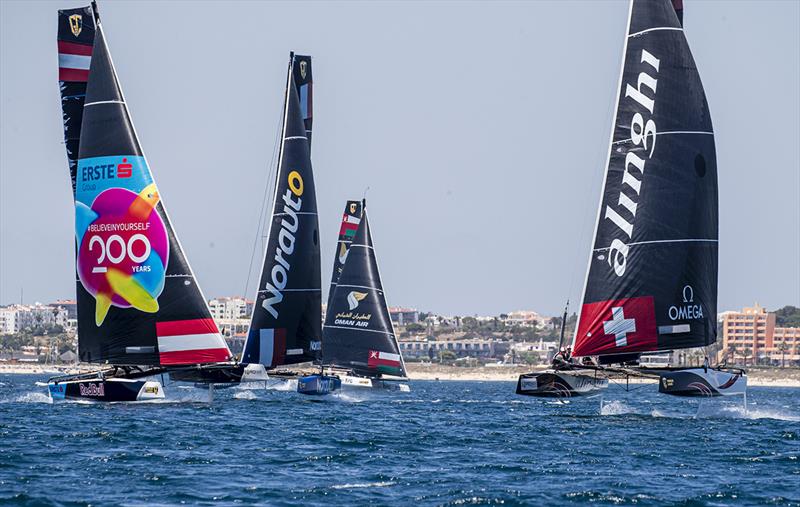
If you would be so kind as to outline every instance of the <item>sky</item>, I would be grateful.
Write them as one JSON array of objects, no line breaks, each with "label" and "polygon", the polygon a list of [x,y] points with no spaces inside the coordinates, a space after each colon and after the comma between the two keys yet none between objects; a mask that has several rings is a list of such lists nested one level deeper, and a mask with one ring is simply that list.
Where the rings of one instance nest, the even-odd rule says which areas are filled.
[{"label": "sky", "polygon": [[[626,1],[437,2],[140,2],[107,0],[99,4],[105,32],[140,140],[171,218],[205,296],[252,295],[262,253],[257,224],[279,131],[288,51],[312,55],[315,81],[313,162],[320,216],[323,281],[329,279],[340,215],[346,199],[367,196],[373,237],[389,304],[448,314],[493,315],[522,308],[558,315],[566,299],[580,300],[605,164],[627,14]],[[685,1],[685,32],[703,80],[715,128],[720,190],[719,311],[758,303],[772,309],[789,304],[800,306],[800,1]],[[84,1],[0,1],[0,304],[74,298],[74,212],[64,145],[57,78],[56,10],[85,5]],[[248,287],[248,275],[255,239],[257,246]]]}]

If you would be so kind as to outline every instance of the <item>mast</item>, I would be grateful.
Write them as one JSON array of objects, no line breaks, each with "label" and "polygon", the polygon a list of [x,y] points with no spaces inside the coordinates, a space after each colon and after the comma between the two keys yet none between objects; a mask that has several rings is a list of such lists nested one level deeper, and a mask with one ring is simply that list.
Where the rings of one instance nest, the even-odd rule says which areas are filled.
[{"label": "mast", "polygon": [[379,272],[365,205],[362,201],[362,217],[334,291],[324,324],[324,362],[333,366],[352,370],[356,373],[371,376],[385,374],[406,377],[406,369],[393,328]]},{"label": "mast", "polygon": [[[87,80],[75,178],[77,294],[80,357],[82,361],[118,364],[178,366],[228,361],[232,355],[219,333],[176,235],[140,145],[117,77],[97,11],[93,10],[95,32]],[[81,21],[86,23],[92,19],[84,16]]]},{"label": "mast", "polygon": [[560,332],[559,351],[564,344],[565,326],[568,312],[569,300],[567,300],[563,314],[560,328]]},{"label": "mast", "polygon": [[608,355],[704,346],[716,341],[717,257],[718,219],[716,162],[712,124],[701,82],[677,14],[677,7],[668,0],[633,0],[630,5],[628,26],[604,183],[574,342],[574,355]]},{"label": "mast", "polygon": [[310,150],[309,136],[311,132],[311,57],[290,53],[284,104],[281,141],[269,231],[254,308],[242,357],[242,363],[259,363],[269,367],[312,361],[319,359],[321,346],[321,279],[317,208]]}]

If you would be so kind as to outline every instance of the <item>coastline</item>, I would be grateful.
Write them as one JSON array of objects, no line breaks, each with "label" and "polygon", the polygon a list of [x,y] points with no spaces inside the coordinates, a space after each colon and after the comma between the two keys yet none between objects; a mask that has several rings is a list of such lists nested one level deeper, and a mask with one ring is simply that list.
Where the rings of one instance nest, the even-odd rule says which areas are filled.
[{"label": "coastline", "polygon": [[[406,363],[408,375],[411,380],[454,381],[491,382],[516,382],[520,374],[546,369],[542,366],[536,367],[524,366],[520,365],[510,366],[459,367],[425,363]],[[800,388],[800,368],[758,367],[748,367],[748,386],[755,387],[783,387]],[[0,364],[0,375],[10,374],[55,375],[66,373],[76,373],[80,371],[91,371],[93,366],[22,364]],[[649,379],[631,378],[630,384],[654,383],[657,381]]]}]

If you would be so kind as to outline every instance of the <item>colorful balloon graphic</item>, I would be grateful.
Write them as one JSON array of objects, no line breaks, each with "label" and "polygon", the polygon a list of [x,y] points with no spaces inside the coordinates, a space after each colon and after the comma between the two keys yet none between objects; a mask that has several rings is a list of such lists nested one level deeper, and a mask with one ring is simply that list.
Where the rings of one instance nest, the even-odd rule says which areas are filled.
[{"label": "colorful balloon graphic", "polygon": [[111,305],[121,308],[133,307],[144,312],[155,313],[159,307],[157,299],[163,290],[169,251],[169,246],[166,228],[160,216],[154,209],[160,199],[155,184],[150,184],[138,194],[124,188],[111,188],[104,191],[95,198],[90,208],[82,203],[76,201],[76,235],[78,246],[77,270],[82,286],[96,298],[95,320],[98,327],[103,323]]}]

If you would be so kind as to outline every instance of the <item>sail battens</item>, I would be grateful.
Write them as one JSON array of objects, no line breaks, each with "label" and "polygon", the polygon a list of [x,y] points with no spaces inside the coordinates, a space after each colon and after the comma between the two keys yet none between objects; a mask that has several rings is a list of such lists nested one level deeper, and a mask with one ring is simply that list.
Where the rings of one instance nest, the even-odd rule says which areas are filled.
[{"label": "sail battens", "polygon": [[[291,289],[282,289],[281,292],[319,292],[322,290],[319,288],[310,288],[306,289],[300,288],[293,288]],[[264,293],[269,293],[272,291],[266,290],[260,290],[257,292],[261,294]]]},{"label": "sail battens", "polygon": [[[650,135],[658,136],[669,135],[714,135],[714,131],[665,131],[661,132],[657,132],[649,134]],[[621,144],[625,144],[633,141],[633,138],[623,139],[624,140],[614,141],[612,144],[616,145]]]},{"label": "sail battens", "polygon": [[308,140],[307,136],[289,136],[291,137],[286,137],[285,136],[284,141],[301,140]]},{"label": "sail battens", "polygon": [[343,329],[348,331],[363,332],[377,333],[382,334],[393,337],[396,336],[392,333],[387,331],[380,330],[376,330],[361,328],[357,328],[345,326],[331,325],[326,324],[323,328]]},{"label": "sail battens", "polygon": [[362,288],[361,289],[373,290],[377,291],[382,292],[382,288],[380,287],[369,286],[357,285],[344,284],[340,284],[336,283],[337,287]]},{"label": "sail battens", "polygon": [[303,215],[318,216],[317,212],[293,212],[289,213],[275,213],[272,217],[285,216]]},{"label": "sail battens", "polygon": [[[718,243],[718,239],[673,239],[669,240],[657,240],[628,243],[627,244],[628,247],[643,245],[653,244],[676,243],[698,242],[701,243]],[[609,247],[597,248],[592,251],[596,251],[594,252],[606,251],[612,248],[610,245]]]},{"label": "sail battens", "polygon": [[104,101],[99,101],[89,102],[85,103],[85,107],[97,105],[108,104],[125,104],[125,102],[121,100],[102,100]]},{"label": "sail battens", "polygon": [[665,26],[663,27],[656,27],[643,30],[633,33],[628,35],[629,38],[636,37],[646,33],[657,31],[683,31],[683,28],[679,27],[671,27]]}]

